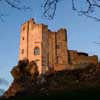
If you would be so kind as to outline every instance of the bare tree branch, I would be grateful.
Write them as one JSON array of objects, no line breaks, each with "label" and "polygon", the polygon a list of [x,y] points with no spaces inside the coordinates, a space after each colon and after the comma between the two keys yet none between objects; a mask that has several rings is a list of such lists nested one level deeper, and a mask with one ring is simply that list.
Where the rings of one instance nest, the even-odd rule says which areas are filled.
[{"label": "bare tree branch", "polygon": [[[86,5],[87,9],[88,10],[83,10],[77,9],[76,4],[76,2],[77,0],[73,0],[72,0],[72,9],[77,12],[77,13],[85,16],[96,20],[96,21],[100,21],[100,17],[98,16],[97,16],[96,12],[99,13],[94,9],[96,8],[100,9],[100,0],[84,0],[83,1],[85,1],[87,6]],[[77,1],[81,1],[82,0],[79,0]],[[94,11],[95,13],[93,16]],[[80,4],[79,5],[80,7]],[[85,8],[84,7],[84,9],[85,9]]]},{"label": "bare tree branch", "polygon": [[26,10],[31,8],[24,5],[21,6],[22,2],[19,0],[5,0],[5,4],[6,2],[10,7],[15,8],[19,10]]},{"label": "bare tree branch", "polygon": [[[76,12],[77,12],[78,15],[83,15],[90,18],[97,20],[95,21],[100,21],[100,16],[96,16],[100,13],[98,12],[97,11],[98,8],[100,11],[100,0],[71,0],[72,2],[72,10]],[[60,2],[65,0],[43,0],[42,7],[43,11],[43,15],[47,18],[49,19],[53,19],[55,15],[58,3],[62,3]],[[24,0],[0,0],[0,4],[5,3],[7,7],[8,6],[12,8],[14,8],[18,10],[27,10],[31,8],[28,6],[27,5],[26,0],[22,1]],[[0,20],[2,20],[3,22],[4,13],[1,12],[1,7],[0,10]],[[81,4],[82,4],[86,5],[82,7]]]},{"label": "bare tree branch", "polygon": [[[95,14],[93,13],[96,12],[95,8],[96,8],[100,9],[100,0],[71,0],[72,2],[72,10],[73,10],[79,14],[79,15],[83,15],[90,18],[97,20],[95,21],[100,21],[100,17],[99,17]],[[63,1],[61,0],[44,0],[43,5],[44,6],[42,6],[44,11],[43,12],[43,13],[46,18],[53,19],[55,14],[58,2]],[[80,4],[79,2],[85,2],[85,6],[86,5],[83,9],[79,9],[82,7],[78,8],[80,7],[77,8],[76,6],[76,2],[78,2],[79,3],[78,6],[82,6]]]},{"label": "bare tree branch", "polygon": [[58,2],[62,0],[44,0],[42,7],[43,9],[43,14],[46,18],[51,19],[53,19],[55,14]]},{"label": "bare tree branch", "polygon": [[[4,5],[6,9],[7,5],[9,8],[14,8],[18,10],[23,10],[24,11],[32,9],[28,6],[26,5],[28,4],[23,2],[25,1],[21,0],[0,0],[0,5]],[[0,21],[4,21],[5,13],[7,12],[3,11],[4,10],[3,7],[0,7]],[[9,9],[5,10],[8,11],[8,10]]]}]

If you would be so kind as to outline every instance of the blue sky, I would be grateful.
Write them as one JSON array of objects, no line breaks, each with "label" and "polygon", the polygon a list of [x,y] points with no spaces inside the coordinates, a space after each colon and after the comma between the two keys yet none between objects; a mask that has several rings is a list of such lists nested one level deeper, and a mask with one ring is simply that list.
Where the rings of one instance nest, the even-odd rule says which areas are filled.
[{"label": "blue sky", "polygon": [[[63,0],[60,5],[60,3],[58,4],[56,14],[53,21],[52,19],[51,21],[44,18],[43,19],[41,8],[41,0],[36,0],[33,2],[29,4],[32,5],[32,9],[33,10],[24,12],[25,11],[18,11],[14,9],[6,8],[5,6],[5,9],[8,9],[7,15],[4,19],[4,22],[0,22],[0,77],[6,79],[9,83],[8,85],[4,86],[5,85],[0,85],[0,88],[5,88],[6,90],[11,83],[13,79],[11,75],[10,74],[11,69],[17,64],[18,59],[18,54],[19,40],[20,30],[19,30],[22,23],[33,17],[37,23],[43,23],[47,25],[48,25],[49,29],[55,31],[62,27],[67,29],[68,33],[68,48],[89,53],[90,55],[95,54],[99,56],[100,50],[100,46],[99,46],[92,42],[96,41],[99,42],[100,42],[100,22],[97,22],[93,20],[83,16],[78,16],[73,10],[72,12],[71,0]],[[22,0],[24,1],[26,0]]]}]

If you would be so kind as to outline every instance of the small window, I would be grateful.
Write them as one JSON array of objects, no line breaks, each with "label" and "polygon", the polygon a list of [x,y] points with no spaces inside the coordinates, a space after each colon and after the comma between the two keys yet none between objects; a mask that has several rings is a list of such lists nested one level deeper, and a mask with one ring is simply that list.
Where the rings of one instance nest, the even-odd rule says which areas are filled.
[{"label": "small window", "polygon": [[21,53],[24,54],[24,49],[22,49]]},{"label": "small window", "polygon": [[24,37],[22,37],[22,40],[24,40]]},{"label": "small window", "polygon": [[40,49],[37,47],[35,47],[34,51],[34,55],[39,55],[40,53]]},{"label": "small window", "polygon": [[25,29],[25,27],[23,27],[23,32]]}]

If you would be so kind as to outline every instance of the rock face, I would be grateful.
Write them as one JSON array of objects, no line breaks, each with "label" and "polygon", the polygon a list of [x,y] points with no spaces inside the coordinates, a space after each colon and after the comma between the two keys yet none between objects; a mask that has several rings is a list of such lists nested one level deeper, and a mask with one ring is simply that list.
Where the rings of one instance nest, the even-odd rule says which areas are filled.
[{"label": "rock face", "polygon": [[82,69],[70,70],[66,70],[59,72],[48,72],[44,75],[39,75],[37,69],[37,64],[33,61],[29,63],[28,60],[22,60],[24,61],[19,61],[18,65],[13,68],[11,72],[12,76],[14,77],[14,81],[13,82],[9,88],[4,94],[3,97],[8,98],[12,97],[13,96],[21,96],[25,95],[28,96],[39,95],[37,96],[44,95],[48,95],[53,92],[55,91],[66,90],[72,90],[76,89],[85,88],[100,87],[99,85],[100,81],[100,64],[96,65],[91,64],[86,67]]},{"label": "rock face", "polygon": [[7,90],[4,94],[4,96],[8,98],[10,96],[15,96],[16,93],[24,91],[28,88],[28,89],[32,89],[31,88],[33,84],[33,81],[35,81],[37,76],[38,76],[37,66],[35,62],[33,61],[29,63],[29,61],[27,60],[22,60],[24,61],[19,61],[17,66],[16,66],[12,69],[11,73],[14,79],[13,83],[11,85],[8,90],[8,92]]},{"label": "rock face", "polygon": [[[22,60],[24,61],[19,61],[18,65],[13,68],[11,72],[11,73],[15,80],[16,79],[20,79],[21,77],[35,74],[38,74],[37,65],[34,61],[33,61],[29,63],[29,61],[27,60]],[[25,75],[24,76],[24,74],[25,74]]]}]

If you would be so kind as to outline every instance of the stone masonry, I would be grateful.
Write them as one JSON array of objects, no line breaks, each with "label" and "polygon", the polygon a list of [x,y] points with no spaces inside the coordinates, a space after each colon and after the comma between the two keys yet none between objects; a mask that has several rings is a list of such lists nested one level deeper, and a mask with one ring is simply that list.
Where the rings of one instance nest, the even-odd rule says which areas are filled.
[{"label": "stone masonry", "polygon": [[35,61],[36,61],[38,68],[39,74],[44,73],[50,68],[54,68],[57,72],[57,69],[64,70],[62,69],[66,69],[67,66],[71,64],[87,63],[91,63],[96,64],[98,63],[98,57],[96,56],[91,56],[85,55],[81,53],[80,54],[76,51],[68,50],[67,41],[67,33],[66,29],[60,29],[56,32],[54,32],[50,31],[46,25],[42,24],[36,24],[34,20],[32,19],[30,19],[30,20],[21,25],[20,33],[20,37],[19,54],[19,60],[27,59],[30,61],[28,62]]}]

